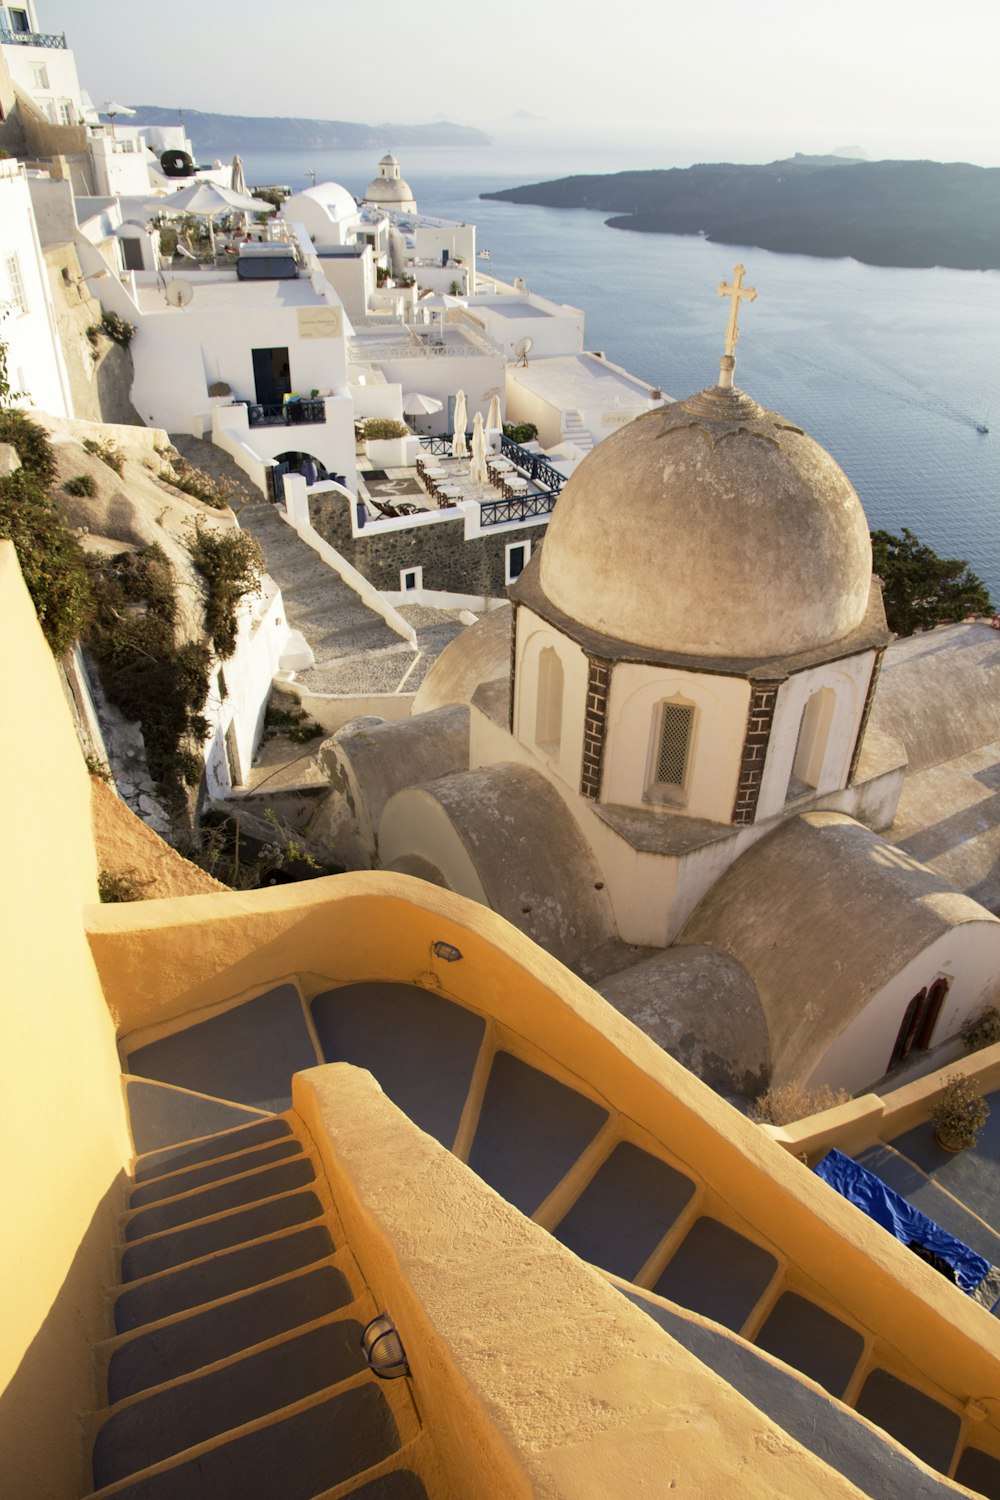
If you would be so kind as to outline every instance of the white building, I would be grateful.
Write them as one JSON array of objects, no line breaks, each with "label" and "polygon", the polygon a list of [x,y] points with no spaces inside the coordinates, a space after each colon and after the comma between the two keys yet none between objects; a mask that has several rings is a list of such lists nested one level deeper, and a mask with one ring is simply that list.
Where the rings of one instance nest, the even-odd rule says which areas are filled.
[{"label": "white building", "polygon": [[365,192],[363,201],[376,207],[406,213],[416,213],[416,203],[409,185],[402,177],[398,160],[388,152],[379,162],[377,175],[369,184]]},{"label": "white building", "polygon": [[23,393],[30,404],[58,416],[72,416],[72,405],[64,357],[58,338],[47,269],[35,223],[27,177],[23,166],[14,159],[0,160],[0,314],[0,337],[7,346],[8,377],[13,391]]}]

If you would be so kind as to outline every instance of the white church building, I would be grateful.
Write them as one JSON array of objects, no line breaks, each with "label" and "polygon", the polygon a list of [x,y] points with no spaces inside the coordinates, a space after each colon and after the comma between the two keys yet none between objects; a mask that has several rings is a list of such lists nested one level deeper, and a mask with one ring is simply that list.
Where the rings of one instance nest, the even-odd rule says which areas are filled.
[{"label": "white church building", "polygon": [[803,431],[733,386],[735,321],[717,385],[637,418],[598,446],[573,473],[555,508],[546,537],[511,590],[511,609],[489,615],[450,646],[428,674],[408,722],[346,725],[321,752],[333,789],[323,817],[328,835],[355,862],[416,874],[493,907],[581,974],[697,1073],[723,1092],[753,1094],[769,1082],[833,1083],[860,1091],[909,1055],[955,1034],[1000,989],[1000,921],[980,902],[885,838],[906,780],[906,749],[883,732],[866,741],[882,660],[890,642],[863,506],[837,462]]}]

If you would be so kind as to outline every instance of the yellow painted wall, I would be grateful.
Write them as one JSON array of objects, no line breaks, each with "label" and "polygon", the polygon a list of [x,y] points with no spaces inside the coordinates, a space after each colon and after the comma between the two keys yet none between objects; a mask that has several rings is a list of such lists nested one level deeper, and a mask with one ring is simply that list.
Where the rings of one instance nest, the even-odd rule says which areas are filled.
[{"label": "yellow painted wall", "polygon": [[394,1318],[410,1363],[414,1395],[445,1470],[443,1492],[456,1497],[489,1496],[491,1500],[530,1500],[534,1496],[597,1500],[620,1495],[730,1495],[768,1500],[858,1496],[856,1487],[803,1448],[537,1225],[532,1224],[387,1100],[370,1074],[344,1064],[300,1072],[294,1081],[293,1104],[318,1146],[353,1251],[378,1304]]},{"label": "yellow painted wall", "polygon": [[5,668],[5,712],[0,747],[4,858],[0,870],[0,1071],[4,1148],[0,1162],[2,1330],[0,1341],[0,1451],[3,1455],[2,1491],[11,1496],[78,1496],[83,1478],[79,1418],[93,1408],[91,1340],[108,1333],[104,1289],[110,1282],[123,1165],[129,1154],[113,1030],[83,931],[82,904],[97,901],[97,871],[90,831],[90,786],[51,654],[41,634],[10,543],[0,543],[0,632]]}]

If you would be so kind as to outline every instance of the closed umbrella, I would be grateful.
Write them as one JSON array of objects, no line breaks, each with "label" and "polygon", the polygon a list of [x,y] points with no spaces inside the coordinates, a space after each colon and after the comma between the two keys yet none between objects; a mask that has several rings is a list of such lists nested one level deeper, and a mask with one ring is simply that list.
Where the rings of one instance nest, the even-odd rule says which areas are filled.
[{"label": "closed umbrella", "polygon": [[452,452],[453,457],[460,458],[468,456],[468,449],[465,434],[467,422],[467,403],[464,391],[460,390],[456,394],[454,410]]},{"label": "closed umbrella", "polygon": [[487,478],[487,468],[486,464],[487,446],[486,430],[481,412],[477,411],[475,415],[473,428],[471,454],[470,476],[475,483],[483,483]]},{"label": "closed umbrella", "polygon": [[248,195],[248,191],[244,167],[241,156],[237,153],[233,158],[231,166],[231,191],[244,196]]},{"label": "closed umbrella", "polygon": [[491,400],[486,421],[486,428],[492,430],[502,430],[502,417],[499,396],[498,394],[494,394]]}]

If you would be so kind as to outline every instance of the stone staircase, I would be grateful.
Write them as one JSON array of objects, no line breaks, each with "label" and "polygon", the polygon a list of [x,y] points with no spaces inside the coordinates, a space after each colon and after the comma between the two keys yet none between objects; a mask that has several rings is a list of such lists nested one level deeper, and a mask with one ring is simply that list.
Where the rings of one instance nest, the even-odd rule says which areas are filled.
[{"label": "stone staircase", "polygon": [[[427,1491],[411,1462],[423,1452],[420,1423],[405,1380],[383,1385],[368,1371],[359,1345],[363,1326],[376,1312],[309,1151],[285,1118],[271,1114],[211,1135],[191,1138],[146,1153],[137,1160],[120,1249],[120,1283],[113,1294],[116,1335],[97,1351],[106,1371],[107,1407],[93,1417],[93,1494],[149,1500],[305,1500],[330,1494],[368,1500],[427,1500]],[[196,1129],[205,1105],[191,1094],[190,1128]]]},{"label": "stone staircase", "polygon": [[566,410],[563,414],[561,428],[561,441],[573,443],[580,451],[586,453],[592,451],[594,444],[590,433],[584,424],[579,410]]},{"label": "stone staircase", "polygon": [[[601,1103],[518,1056],[516,1039],[504,1039],[473,1010],[417,985],[382,983],[335,984],[306,1002],[299,984],[288,981],[227,1011],[147,1042],[137,1037],[127,1046],[130,1100],[153,1087],[224,1108],[255,1111],[288,1108],[292,1072],[327,1060],[369,1069],[390,1099],[428,1134],[450,1149],[504,1198],[609,1277],[677,1338],[677,1318],[689,1329],[682,1341],[789,1432],[880,1500],[912,1500],[955,1493],[946,1475],[1000,1500],[1000,1461],[977,1449],[959,1413],[877,1363],[863,1331],[804,1291],[776,1247],[761,1243],[728,1220],[695,1169],[630,1139],[626,1121],[613,1121]],[[310,1187],[299,1155],[268,1156],[252,1172],[245,1169],[224,1185],[225,1213],[275,1212],[305,1214]],[[173,1220],[212,1189],[198,1182],[177,1206],[135,1202],[128,1226],[148,1255],[177,1234],[219,1233],[201,1226],[179,1230]],[[264,1204],[248,1210],[246,1195],[260,1187],[272,1192]],[[278,1145],[269,1135],[254,1150],[269,1153]],[[285,1220],[270,1233],[293,1232]],[[910,1453],[938,1472],[925,1472]]]}]

